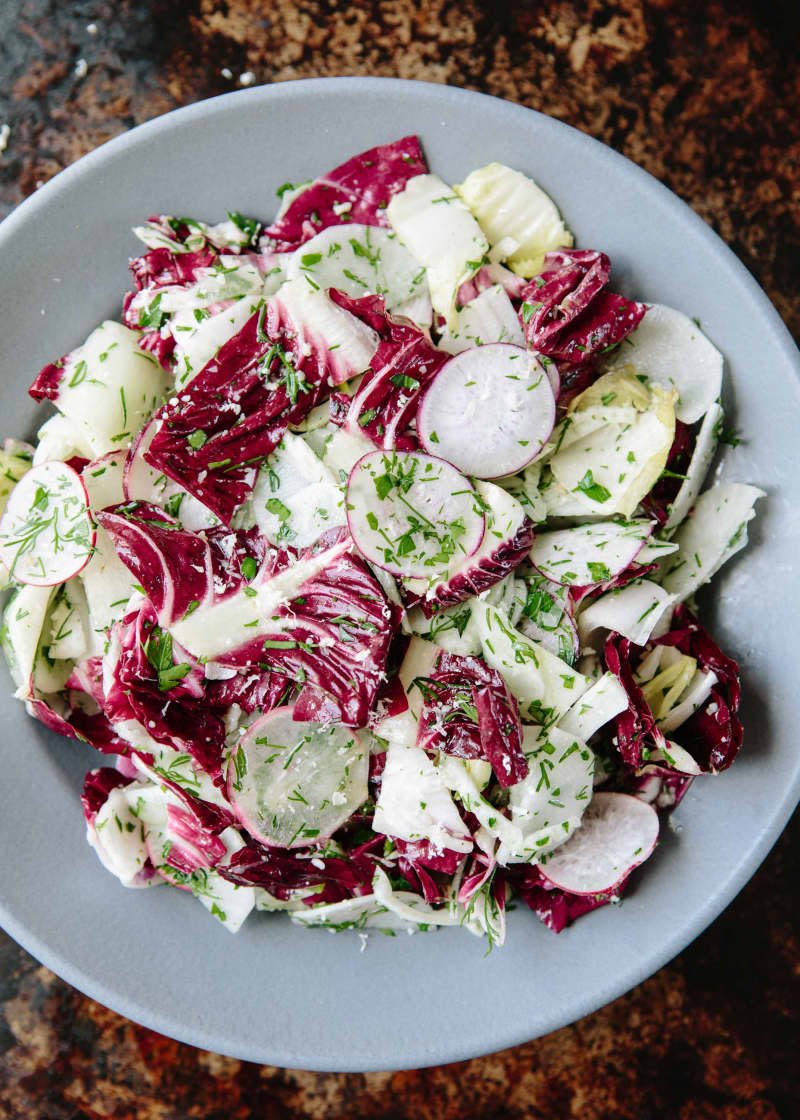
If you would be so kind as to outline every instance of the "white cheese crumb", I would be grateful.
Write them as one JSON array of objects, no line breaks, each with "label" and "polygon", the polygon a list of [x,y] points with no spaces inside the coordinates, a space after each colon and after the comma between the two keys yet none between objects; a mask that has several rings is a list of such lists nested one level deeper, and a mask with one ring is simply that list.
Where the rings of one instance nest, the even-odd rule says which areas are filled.
[{"label": "white cheese crumb", "polygon": [[338,216],[348,212],[352,209],[352,202],[342,202],[338,203],[333,203],[332,208],[333,212]]},{"label": "white cheese crumb", "polygon": [[239,81],[242,86],[245,87],[251,86],[255,81],[255,73],[248,71],[240,74]]},{"label": "white cheese crumb", "polygon": [[84,58],[80,58],[76,63],[74,69],[74,74],[76,78],[81,79],[85,77],[88,71],[88,63]]},{"label": "white cheese crumb", "polygon": [[92,36],[96,36],[98,33],[98,29],[97,24],[93,23],[89,23],[86,28],[87,33]]},{"label": "white cheese crumb", "polygon": [[223,67],[220,72],[223,77],[228,80],[232,79],[233,75],[232,71],[227,67]]}]

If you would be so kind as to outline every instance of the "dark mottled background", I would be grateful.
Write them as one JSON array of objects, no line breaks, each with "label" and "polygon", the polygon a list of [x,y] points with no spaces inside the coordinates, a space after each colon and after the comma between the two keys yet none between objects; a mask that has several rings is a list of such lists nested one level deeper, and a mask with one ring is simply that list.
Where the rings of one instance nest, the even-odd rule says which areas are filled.
[{"label": "dark mottled background", "polygon": [[[474,0],[301,0],[0,0],[0,121],[11,128],[0,161],[0,209],[5,213],[48,178],[97,144],[161,112],[238,86],[312,76],[367,74],[412,78],[476,88],[542,110],[603,140],[661,178],[721,234],[760,281],[795,334],[800,334],[800,22],[797,1],[562,0],[479,3]],[[800,1115],[798,1003],[798,818],[728,911],[681,956],[631,993],[578,1023],[528,1045],[460,1065],[394,1074],[322,1075],[250,1065],[182,1046],[126,1021],[73,991],[0,934],[0,1117],[18,1120],[283,1120],[287,1118],[519,1118],[607,1120],[792,1120]]]}]

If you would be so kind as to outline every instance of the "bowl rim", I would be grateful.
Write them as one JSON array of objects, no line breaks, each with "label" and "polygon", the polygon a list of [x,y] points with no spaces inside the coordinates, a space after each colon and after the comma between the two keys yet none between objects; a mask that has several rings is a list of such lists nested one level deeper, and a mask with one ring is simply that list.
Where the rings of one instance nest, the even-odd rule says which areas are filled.
[{"label": "bowl rim", "polygon": [[[771,301],[736,254],[691,207],[650,173],[600,141],[555,118],[507,100],[464,88],[404,79],[350,76],[298,79],[228,92],[169,111],[108,140],[58,173],[13,210],[0,224],[0,243],[43,209],[49,207],[63,189],[89,176],[120,151],[192,121],[227,110],[233,101],[249,104],[261,101],[273,104],[305,93],[316,94],[324,87],[326,97],[335,97],[338,91],[369,90],[378,87],[404,98],[446,98],[467,107],[488,102],[501,104],[507,113],[526,119],[535,113],[539,128],[556,133],[569,130],[572,143],[580,145],[593,159],[615,164],[622,175],[638,180],[654,200],[671,210],[680,209],[683,220],[691,224],[705,251],[718,260],[758,305],[787,364],[800,382],[800,356],[790,333]],[[652,949],[630,965],[602,990],[600,1004],[596,991],[589,999],[573,998],[560,1014],[554,1015],[548,1033],[597,1010],[639,984],[688,946],[730,903],[756,871],[784,829],[800,796],[800,757],[796,771],[751,847],[707,900]],[[258,1044],[248,1053],[228,1050],[212,1032],[186,1022],[178,1023],[138,1005],[130,995],[122,996],[79,967],[13,915],[0,898],[0,925],[24,948],[76,989],[138,1023],[190,1045],[257,1062],[292,1059],[285,1053],[276,1057],[279,1047],[271,1042],[272,1057]],[[332,1071],[413,1068],[476,1057],[475,1047],[460,1050],[457,1038],[448,1041],[447,1056],[426,1057],[421,1043],[415,1050],[420,1064],[397,1066],[363,1060],[349,1066],[322,1060],[301,1068]],[[495,1029],[491,1044],[494,1051],[528,1041],[531,1034],[515,1029]]]}]

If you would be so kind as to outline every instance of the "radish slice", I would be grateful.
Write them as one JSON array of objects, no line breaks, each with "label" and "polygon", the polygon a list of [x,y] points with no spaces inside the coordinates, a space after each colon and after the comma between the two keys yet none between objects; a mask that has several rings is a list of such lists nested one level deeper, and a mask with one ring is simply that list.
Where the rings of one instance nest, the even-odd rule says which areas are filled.
[{"label": "radish slice", "polygon": [[485,517],[479,506],[475,490],[465,476],[444,460],[416,452],[407,453],[376,451],[364,456],[355,464],[348,480],[346,504],[349,528],[356,545],[367,559],[395,575],[420,578],[446,572],[453,558],[472,556],[481,545],[485,530]]},{"label": "radish slice", "polygon": [[723,356],[702,332],[696,322],[681,312],[667,306],[655,304],[650,306],[642,322],[628,338],[624,347],[615,353],[614,366],[632,363],[637,373],[666,389],[677,388],[680,396],[675,408],[676,418],[687,424],[692,424],[702,417],[719,397],[723,371]]},{"label": "radish slice", "polygon": [[535,567],[551,581],[568,586],[585,586],[604,582],[619,575],[631,565],[653,532],[654,523],[642,520],[621,523],[601,522],[537,535],[530,553],[531,560]]},{"label": "radish slice", "polygon": [[512,494],[492,483],[477,481],[476,488],[487,516],[486,530],[480,548],[470,557],[454,557],[445,579],[425,588],[422,608],[425,614],[432,615],[441,609],[476,596],[494,586],[526,558],[534,535],[533,525],[528,519],[522,505]]},{"label": "radish slice", "polygon": [[444,365],[426,390],[417,415],[418,434],[424,448],[442,456],[465,473],[481,478],[495,478],[517,473],[538,455],[551,433],[555,422],[555,400],[551,384],[543,367],[534,355],[523,348],[505,343],[496,343],[462,351]]},{"label": "radish slice", "polygon": [[264,845],[279,847],[305,847],[323,840],[344,824],[367,797],[368,751],[352,731],[339,725],[295,721],[293,706],[274,710],[252,724],[240,741],[228,764],[228,795],[243,826]]},{"label": "radish slice", "polygon": [[581,826],[570,839],[543,863],[544,874],[553,885],[574,894],[591,895],[611,890],[635,868],[650,856],[658,839],[659,823],[655,810],[636,796],[618,793],[596,793],[583,817]]},{"label": "radish slice", "polygon": [[64,463],[56,460],[42,463],[30,470],[15,486],[0,524],[0,556],[17,582],[44,587],[64,582],[82,570],[91,557],[95,542],[96,531],[89,512],[89,501],[85,487],[79,475]]}]

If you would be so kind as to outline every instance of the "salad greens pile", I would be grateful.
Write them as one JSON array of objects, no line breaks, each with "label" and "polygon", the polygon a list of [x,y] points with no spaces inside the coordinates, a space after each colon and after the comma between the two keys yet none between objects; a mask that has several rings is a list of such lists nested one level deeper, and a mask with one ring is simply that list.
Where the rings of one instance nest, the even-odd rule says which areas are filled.
[{"label": "salad greens pile", "polygon": [[9,439],[0,453],[0,562],[8,595],[1,635],[19,700],[49,728],[94,746],[110,763],[88,773],[82,797],[89,841],[104,865],[128,888],[168,883],[190,892],[227,928],[235,932],[252,910],[282,910],[304,925],[393,931],[455,924],[502,944],[507,900],[517,896],[556,932],[585,911],[619,900],[632,872],[655,849],[661,819],[697,777],[726,770],[740,747],[739,671],[696,619],[691,597],[745,542],[758,488],[728,481],[701,491],[722,431],[722,356],[693,320],[674,308],[645,305],[614,292],[605,253],[577,248],[553,201],[526,174],[492,162],[453,187],[429,171],[415,136],[359,154],[318,180],[282,187],[280,212],[271,226],[233,212],[220,224],[156,215],[135,231],[147,250],[135,259],[120,322],[104,322],[77,348],[41,370],[29,393],[56,406],[33,446]]}]

